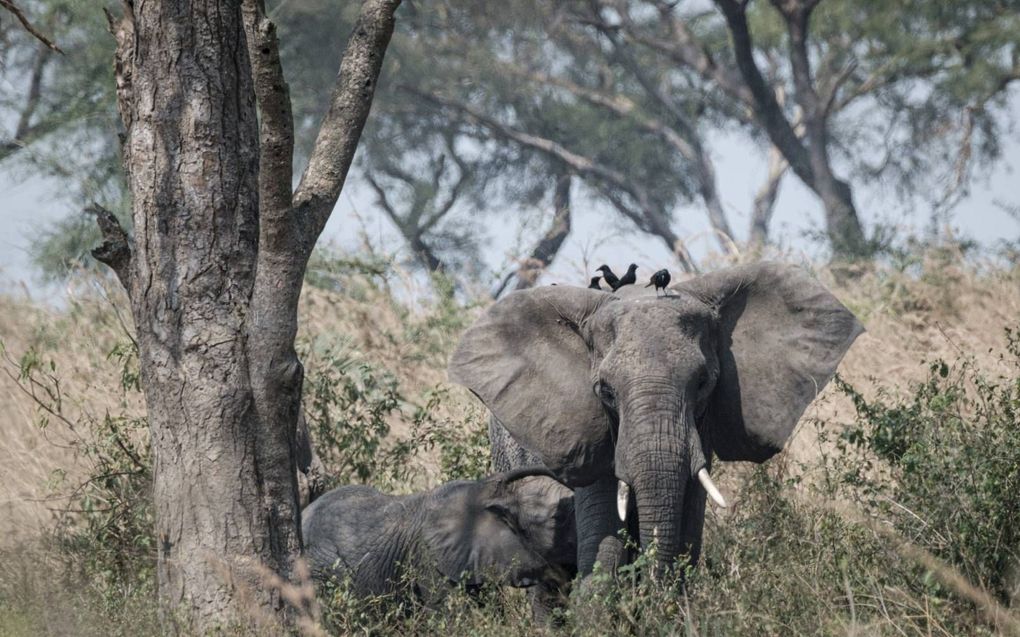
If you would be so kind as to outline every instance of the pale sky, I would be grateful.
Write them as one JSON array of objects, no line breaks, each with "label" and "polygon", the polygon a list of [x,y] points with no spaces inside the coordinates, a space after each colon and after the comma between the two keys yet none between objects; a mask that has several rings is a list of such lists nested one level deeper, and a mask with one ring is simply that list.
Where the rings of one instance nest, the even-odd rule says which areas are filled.
[{"label": "pale sky", "polygon": [[[635,233],[628,222],[622,221],[605,206],[584,196],[575,188],[573,231],[545,280],[584,283],[585,270],[606,262],[615,267],[634,261],[640,265],[639,276],[646,276],[659,267],[679,268],[659,240]],[[35,297],[53,293],[40,287],[29,262],[28,249],[36,231],[50,221],[75,211],[68,203],[55,196],[59,183],[37,178],[20,182],[0,163],[0,289],[30,290]],[[951,212],[951,224],[965,236],[988,245],[999,239],[1020,237],[1020,224],[994,203],[1020,204],[1020,182],[1015,171],[1020,167],[1020,133],[1013,132],[1002,143],[1005,154],[990,174],[972,184],[969,195]],[[708,146],[717,165],[719,186],[731,223],[740,240],[746,237],[748,214],[754,194],[765,176],[765,153],[737,135],[710,137]],[[372,243],[389,252],[403,248],[400,239],[383,215],[375,209],[373,196],[354,179],[347,186],[321,239],[345,247],[357,247],[358,238],[350,235],[351,229],[363,226]],[[804,232],[822,228],[822,210],[816,198],[791,174],[783,182],[772,226],[772,236],[794,254],[817,255],[819,248],[803,237]],[[926,227],[930,211],[921,209],[907,215],[893,198],[875,188],[854,184],[856,200],[864,223],[869,227],[876,221],[897,221],[920,232]],[[674,229],[689,242],[689,249],[698,260],[717,249],[701,207],[692,204],[677,212]],[[498,215],[490,215],[488,246],[484,252],[492,269],[505,264],[518,235],[514,225],[498,223]],[[1016,122],[1020,122],[1020,100],[1015,89],[1012,102]]]}]

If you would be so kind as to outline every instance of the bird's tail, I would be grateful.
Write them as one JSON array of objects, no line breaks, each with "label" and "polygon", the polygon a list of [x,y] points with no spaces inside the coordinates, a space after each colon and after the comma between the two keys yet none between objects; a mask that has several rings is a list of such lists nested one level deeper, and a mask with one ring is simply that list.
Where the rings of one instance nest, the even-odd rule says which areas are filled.
[{"label": "bird's tail", "polygon": [[651,287],[653,284],[653,282],[648,283],[646,286],[643,287]]}]

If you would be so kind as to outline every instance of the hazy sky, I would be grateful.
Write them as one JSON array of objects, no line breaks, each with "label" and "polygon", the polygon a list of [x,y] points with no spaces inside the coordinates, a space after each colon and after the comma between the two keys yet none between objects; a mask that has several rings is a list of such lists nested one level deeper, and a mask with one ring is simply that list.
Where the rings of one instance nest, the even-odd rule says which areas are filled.
[{"label": "hazy sky", "polygon": [[[635,233],[629,223],[618,219],[609,209],[581,195],[574,200],[575,220],[572,232],[546,279],[584,282],[584,265],[595,266],[604,261],[616,266],[635,261],[642,267],[639,276],[661,266],[677,267],[660,240]],[[76,211],[55,195],[58,183],[41,179],[18,181],[0,164],[0,283],[4,289],[21,288],[43,294],[29,263],[28,249],[35,234],[49,221]],[[1020,224],[994,203],[1020,204],[1020,182],[1014,169],[1020,168],[1020,134],[1014,132],[1003,141],[1004,155],[992,173],[971,185],[971,193],[952,211],[951,223],[964,234],[985,244],[1020,236]],[[737,135],[710,137],[709,145],[717,165],[720,192],[738,240],[746,237],[750,204],[766,173],[764,153]],[[355,181],[347,186],[322,238],[347,248],[357,245],[357,238],[349,235],[352,228],[362,227],[374,245],[393,252],[403,246],[387,220],[375,210],[374,200],[363,185]],[[772,226],[772,235],[788,248],[811,255],[819,249],[804,237],[805,232],[821,230],[822,210],[816,198],[791,174],[783,182]],[[877,189],[856,185],[855,196],[864,222],[901,220],[919,230],[927,226],[929,211],[921,209],[903,218],[901,205]],[[717,248],[701,207],[690,205],[678,211],[674,227],[687,241],[696,259]],[[498,222],[499,215],[486,216],[489,243],[484,253],[491,268],[503,266],[518,237],[514,226]],[[1020,122],[1020,102],[1014,89],[1013,100],[1014,121]]]}]

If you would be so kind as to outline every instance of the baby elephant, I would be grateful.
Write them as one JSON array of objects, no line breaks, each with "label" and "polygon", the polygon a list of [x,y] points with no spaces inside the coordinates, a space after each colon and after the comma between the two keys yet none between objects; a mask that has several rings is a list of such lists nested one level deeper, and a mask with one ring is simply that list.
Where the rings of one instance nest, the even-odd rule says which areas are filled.
[{"label": "baby elephant", "polygon": [[423,602],[442,594],[442,583],[460,583],[474,590],[485,580],[522,588],[542,583],[544,589],[556,589],[576,573],[576,545],[572,491],[558,483],[545,467],[528,467],[494,475],[479,481],[453,481],[428,492],[402,496],[387,495],[367,486],[347,486],[334,489],[314,501],[303,513],[303,531],[306,553],[316,580],[349,577],[356,595],[376,595],[402,591],[405,583]]}]

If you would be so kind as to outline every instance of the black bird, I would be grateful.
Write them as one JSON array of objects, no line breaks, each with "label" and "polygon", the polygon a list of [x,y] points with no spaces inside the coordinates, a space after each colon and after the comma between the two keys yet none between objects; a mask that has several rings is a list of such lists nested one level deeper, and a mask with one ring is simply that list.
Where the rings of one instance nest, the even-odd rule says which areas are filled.
[{"label": "black bird", "polygon": [[626,285],[634,284],[636,281],[636,270],[638,266],[632,263],[623,277],[620,277],[616,284],[612,286],[614,291]]},{"label": "black bird", "polygon": [[601,277],[596,276],[591,278],[590,283],[588,287],[590,289],[595,289],[600,290],[602,289],[599,282]]},{"label": "black bird", "polygon": [[596,270],[603,272],[603,280],[614,290],[616,289],[619,281],[619,279],[612,271],[609,266],[604,264]]},{"label": "black bird", "polygon": [[670,273],[665,269],[661,269],[653,274],[650,279],[650,281],[645,287],[655,286],[656,294],[661,289],[665,291],[671,279]]}]

